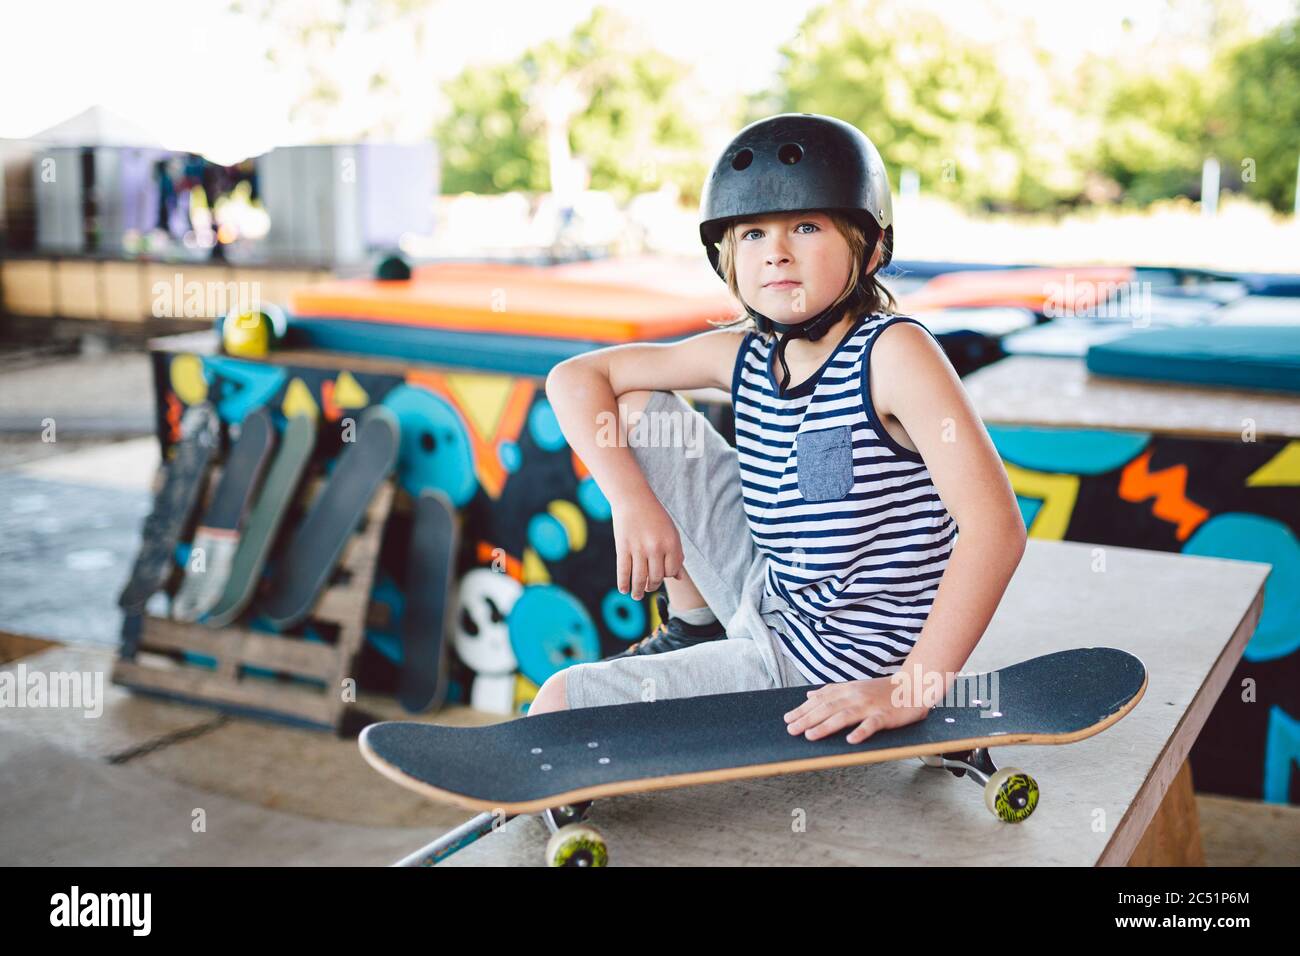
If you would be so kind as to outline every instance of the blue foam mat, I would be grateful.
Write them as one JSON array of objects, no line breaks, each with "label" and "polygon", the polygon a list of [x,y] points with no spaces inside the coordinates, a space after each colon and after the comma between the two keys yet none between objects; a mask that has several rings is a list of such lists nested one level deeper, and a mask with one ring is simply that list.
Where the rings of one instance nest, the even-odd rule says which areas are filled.
[{"label": "blue foam mat", "polygon": [[1215,386],[1300,392],[1300,327],[1271,325],[1241,325],[1162,329],[1149,331],[1090,346],[1085,362],[1089,371],[1097,374]]}]

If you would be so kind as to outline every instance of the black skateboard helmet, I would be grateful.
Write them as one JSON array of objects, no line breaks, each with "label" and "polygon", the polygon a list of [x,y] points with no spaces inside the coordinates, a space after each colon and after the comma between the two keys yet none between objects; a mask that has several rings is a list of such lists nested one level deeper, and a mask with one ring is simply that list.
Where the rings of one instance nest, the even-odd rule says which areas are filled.
[{"label": "black skateboard helmet", "polygon": [[[833,117],[807,113],[785,113],[762,119],[742,129],[720,154],[706,181],[701,198],[700,235],[713,269],[725,279],[720,268],[718,244],[726,227],[737,218],[814,209],[836,210],[853,218],[882,245],[878,270],[886,267],[892,258],[893,240],[892,200],[885,166],[874,144],[856,127]],[[783,369],[782,392],[790,379],[783,352],[790,338],[803,337],[816,342],[837,319],[836,308],[830,308],[797,323],[779,323],[744,305],[761,333],[782,333],[776,355]],[[867,248],[863,276],[874,248]]]},{"label": "black skateboard helmet", "polygon": [[713,166],[702,193],[699,232],[712,266],[721,276],[717,245],[727,224],[738,217],[812,209],[832,209],[847,213],[869,229],[869,219],[879,228],[884,242],[879,269],[884,269],[892,258],[893,230],[891,191],[884,164],[874,144],[858,128],[838,119],[818,114],[788,113],[762,119],[742,129],[725,148]]}]

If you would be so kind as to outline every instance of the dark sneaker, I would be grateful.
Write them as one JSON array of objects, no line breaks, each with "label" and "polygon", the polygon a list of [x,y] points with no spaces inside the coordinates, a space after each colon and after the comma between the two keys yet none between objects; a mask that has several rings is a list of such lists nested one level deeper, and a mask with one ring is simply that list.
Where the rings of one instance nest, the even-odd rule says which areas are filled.
[{"label": "dark sneaker", "polygon": [[652,634],[634,643],[624,650],[604,659],[611,660],[626,657],[662,653],[726,637],[725,625],[716,620],[705,625],[690,625],[675,617],[670,616],[667,597],[661,590],[655,596],[662,623]]}]

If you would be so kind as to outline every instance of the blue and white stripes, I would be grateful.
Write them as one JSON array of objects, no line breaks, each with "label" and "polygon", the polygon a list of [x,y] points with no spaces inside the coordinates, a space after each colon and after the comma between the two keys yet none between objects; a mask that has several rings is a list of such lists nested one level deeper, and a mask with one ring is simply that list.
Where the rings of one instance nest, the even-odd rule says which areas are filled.
[{"label": "blue and white stripes", "polygon": [[791,634],[780,634],[785,652],[809,680],[818,683],[879,677],[896,672],[914,644],[927,617],[956,536],[956,524],[941,501],[920,456],[897,443],[878,422],[869,395],[869,361],[872,344],[885,326],[912,318],[878,313],[858,318],[819,371],[781,396],[769,363],[775,342],[751,331],[741,342],[733,374],[732,393],[744,508],[757,547],[768,556],[767,591],[780,597],[793,611],[778,611]]}]

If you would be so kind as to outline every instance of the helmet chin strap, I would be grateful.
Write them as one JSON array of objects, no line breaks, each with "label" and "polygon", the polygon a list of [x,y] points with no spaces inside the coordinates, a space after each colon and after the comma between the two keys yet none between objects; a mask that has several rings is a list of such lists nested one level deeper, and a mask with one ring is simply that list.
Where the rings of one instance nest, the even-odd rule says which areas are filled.
[{"label": "helmet chin strap", "polygon": [[781,334],[776,354],[782,369],[782,377],[779,387],[779,394],[783,394],[790,381],[790,373],[784,354],[788,342],[793,338],[805,338],[813,342],[819,340],[838,319],[837,313],[842,311],[844,303],[826,309],[799,323],[789,324],[777,322],[757,312],[746,304],[746,310],[755,323],[760,332]]}]

